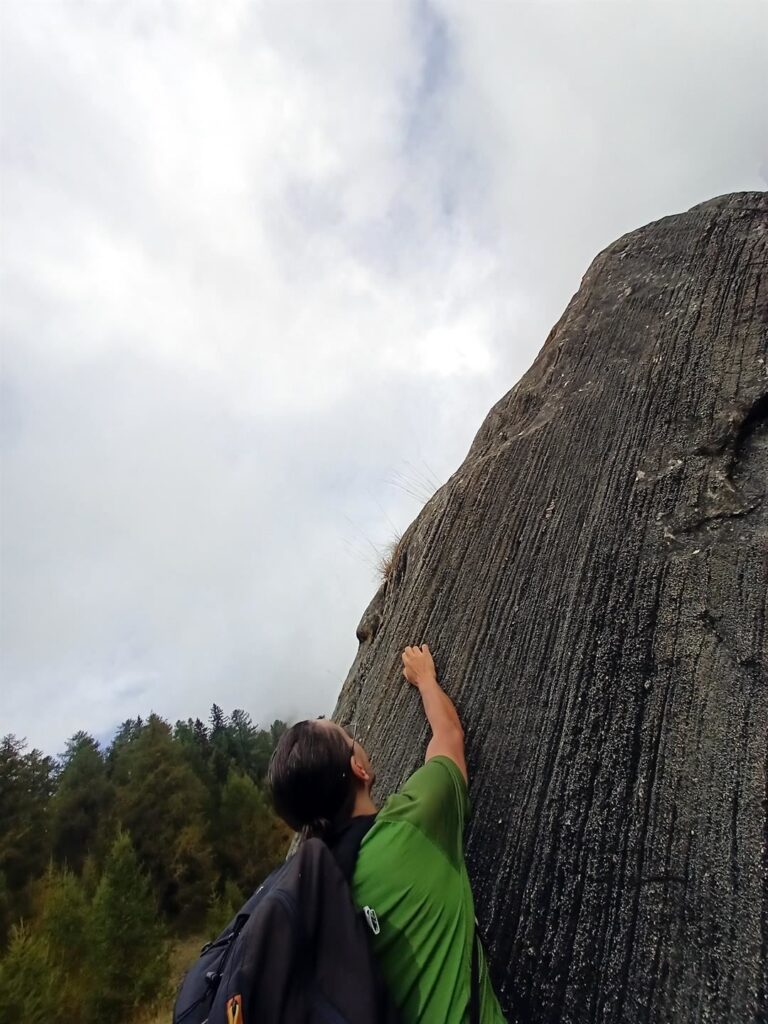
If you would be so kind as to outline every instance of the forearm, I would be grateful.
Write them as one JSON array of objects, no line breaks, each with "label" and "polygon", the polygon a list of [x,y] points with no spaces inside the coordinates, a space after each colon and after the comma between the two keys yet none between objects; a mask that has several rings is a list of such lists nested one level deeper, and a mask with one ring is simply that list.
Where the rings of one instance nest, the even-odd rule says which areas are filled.
[{"label": "forearm", "polygon": [[425,713],[432,731],[432,737],[427,747],[426,760],[439,756],[448,757],[457,765],[466,781],[467,773],[464,746],[464,732],[456,709],[452,701],[439,685],[434,661],[427,644],[406,647],[402,654],[405,677],[420,693]]},{"label": "forearm", "polygon": [[434,676],[418,683],[418,687],[426,716],[434,737],[440,737],[447,733],[459,733],[463,738],[463,729],[456,709],[451,699],[443,690]]}]

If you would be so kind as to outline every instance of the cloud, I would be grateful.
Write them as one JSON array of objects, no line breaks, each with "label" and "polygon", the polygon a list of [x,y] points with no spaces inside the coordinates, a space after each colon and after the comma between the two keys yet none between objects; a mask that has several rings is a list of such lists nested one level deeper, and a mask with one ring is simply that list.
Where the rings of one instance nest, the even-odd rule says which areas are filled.
[{"label": "cloud", "polygon": [[727,9],[716,2],[653,4],[571,2],[468,6],[448,0],[439,7],[462,43],[463,88],[455,93],[452,119],[492,173],[493,213],[504,226],[504,258],[510,271],[528,294],[544,298],[558,287],[564,299],[595,252],[626,231],[724,192],[761,188],[761,167],[768,153],[768,109],[763,58],[768,44],[768,11],[763,3],[750,0]]},{"label": "cloud", "polygon": [[248,708],[256,719],[329,711],[356,647],[354,629],[375,585],[374,550],[411,521],[431,485],[455,469],[489,408],[525,370],[595,252],[625,230],[718,193],[761,185],[767,151],[762,63],[767,22],[763,5],[640,8],[634,5],[405,3],[388,5],[140,3],[5,5],[2,11],[2,266],[2,726],[54,751],[79,727],[103,735],[121,719],[153,708],[171,718],[205,713],[211,702]]}]

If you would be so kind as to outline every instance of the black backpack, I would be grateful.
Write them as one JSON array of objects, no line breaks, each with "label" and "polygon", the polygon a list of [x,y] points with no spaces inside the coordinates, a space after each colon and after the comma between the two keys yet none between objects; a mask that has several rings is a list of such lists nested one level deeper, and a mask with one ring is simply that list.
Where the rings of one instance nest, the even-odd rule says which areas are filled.
[{"label": "black backpack", "polygon": [[340,1024],[400,1024],[400,1016],[386,990],[369,945],[369,930],[378,931],[378,921],[371,907],[358,912],[353,903],[349,886],[362,839],[373,823],[375,815],[354,818],[330,846],[319,839],[306,840],[297,852],[267,878],[215,941],[206,945],[182,982],[174,1009],[173,1024]]}]

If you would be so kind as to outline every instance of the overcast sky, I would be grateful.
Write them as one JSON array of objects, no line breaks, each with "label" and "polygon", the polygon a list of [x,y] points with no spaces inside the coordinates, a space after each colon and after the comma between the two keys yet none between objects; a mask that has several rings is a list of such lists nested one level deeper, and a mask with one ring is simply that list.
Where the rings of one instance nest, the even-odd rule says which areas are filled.
[{"label": "overcast sky", "polygon": [[621,3],[327,2],[2,0],[2,377],[0,439],[2,455],[2,692],[0,726],[53,753],[80,727],[105,739],[121,720],[153,709],[169,718],[206,716],[211,703],[248,709],[256,721],[329,712],[356,649],[355,627],[376,586],[375,553],[412,520],[431,491],[457,468],[488,409],[527,369],[597,251],[627,230],[727,191],[768,188],[768,3]]}]

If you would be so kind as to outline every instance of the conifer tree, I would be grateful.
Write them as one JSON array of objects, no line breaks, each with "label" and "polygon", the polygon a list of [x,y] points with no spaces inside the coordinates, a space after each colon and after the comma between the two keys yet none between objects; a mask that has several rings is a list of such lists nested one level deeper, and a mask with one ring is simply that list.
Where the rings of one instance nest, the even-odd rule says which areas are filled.
[{"label": "conifer tree", "polygon": [[234,758],[227,718],[220,707],[214,703],[211,708],[209,737],[210,745],[210,764],[215,784],[220,787],[225,784],[230,764]]},{"label": "conifer tree", "polygon": [[12,927],[8,951],[0,964],[0,1021],[15,1024],[36,1024],[60,1020],[57,998],[57,977],[51,966],[47,944],[41,936],[33,933],[24,923]]},{"label": "conifer tree", "polygon": [[89,966],[92,988],[87,1017],[94,1022],[108,1020],[116,1023],[133,1019],[136,1010],[150,1005],[163,991],[168,982],[168,954],[149,880],[142,871],[128,834],[121,831],[115,840],[106,861],[104,871],[93,901],[89,931]]},{"label": "conifer tree", "polygon": [[262,791],[250,777],[232,770],[222,791],[218,815],[219,825],[216,834],[216,846],[219,862],[225,876],[236,881],[244,892],[250,893],[285,856],[291,832],[275,816]]},{"label": "conifer tree", "polygon": [[179,743],[185,757],[197,776],[206,788],[212,805],[214,799],[215,787],[211,764],[211,753],[207,730],[202,720],[189,718],[185,721],[180,720],[176,722],[173,733],[174,741]]},{"label": "conifer tree", "polygon": [[[7,734],[0,742],[0,872],[3,876],[6,907],[6,919],[17,919],[29,912],[31,905],[31,883],[43,873],[50,854],[50,841],[48,823],[49,799],[55,783],[56,768],[54,760],[35,749],[25,753],[25,742]],[[0,946],[4,942],[7,932],[0,933]]]},{"label": "conifer tree", "polygon": [[151,876],[162,912],[189,924],[204,917],[209,890],[214,879],[212,852],[207,836],[209,795],[185,758],[181,745],[173,740],[169,724],[155,715],[150,715],[139,734],[117,752],[114,763],[114,779],[117,791],[116,808],[121,823],[129,832],[139,858]]},{"label": "conifer tree", "polygon": [[45,944],[51,978],[55,985],[58,1019],[66,1020],[68,1024],[77,1024],[84,1019],[84,1012],[89,1000],[90,974],[86,968],[88,957],[87,935],[90,910],[81,882],[70,870],[59,871],[50,867],[43,888],[43,908],[34,932]]},{"label": "conifer tree", "polygon": [[87,855],[92,851],[98,858],[107,852],[105,848],[112,832],[111,817],[114,800],[114,789],[107,777],[107,767],[97,742],[83,731],[77,733],[68,741],[66,751],[62,758],[63,765],[56,791],[51,802],[51,829],[54,854],[58,861],[79,873]]}]

